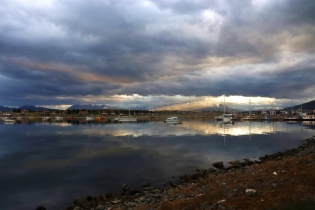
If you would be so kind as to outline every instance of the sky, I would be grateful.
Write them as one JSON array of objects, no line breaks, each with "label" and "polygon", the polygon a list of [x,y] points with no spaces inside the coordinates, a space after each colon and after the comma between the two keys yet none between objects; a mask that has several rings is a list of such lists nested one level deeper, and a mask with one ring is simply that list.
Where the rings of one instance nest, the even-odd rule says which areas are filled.
[{"label": "sky", "polygon": [[193,109],[216,105],[222,102],[224,93],[227,106],[246,109],[251,99],[251,106],[271,106],[286,107],[310,101],[315,99],[315,1],[305,0],[211,0],[89,0],[1,0],[0,11],[0,105],[9,106],[35,105],[56,108],[66,108],[74,104],[102,104],[121,107],[136,106],[144,106],[151,109],[172,105],[179,109]]}]

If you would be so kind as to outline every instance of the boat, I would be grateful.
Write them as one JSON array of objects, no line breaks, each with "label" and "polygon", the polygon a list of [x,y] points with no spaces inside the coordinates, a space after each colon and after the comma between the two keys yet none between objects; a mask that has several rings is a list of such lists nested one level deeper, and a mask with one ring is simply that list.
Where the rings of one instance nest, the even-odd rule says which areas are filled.
[{"label": "boat", "polygon": [[104,121],[104,117],[100,116],[96,116],[98,117],[95,117],[95,121]]},{"label": "boat", "polygon": [[43,121],[48,121],[50,119],[47,115],[46,117],[46,112],[44,108],[44,116],[42,118]]},{"label": "boat", "polygon": [[313,115],[307,115],[304,113],[302,114],[301,112],[298,116],[294,117],[283,118],[283,121],[315,121],[315,116]]},{"label": "boat", "polygon": [[258,120],[255,118],[251,116],[254,116],[254,114],[251,114],[251,102],[249,98],[249,115],[244,118],[241,119],[247,121],[251,121]]},{"label": "boat", "polygon": [[221,121],[225,121],[230,120],[228,121],[236,120],[236,118],[234,114],[224,114],[215,118],[217,119],[215,120]]},{"label": "boat", "polygon": [[263,121],[272,121],[277,119],[273,118],[266,114],[267,115],[262,116],[264,117],[260,119]]},{"label": "boat", "polygon": [[284,118],[283,121],[315,121],[315,116],[313,115],[307,115],[307,114],[302,112],[302,104],[301,106],[301,112],[295,117]]},{"label": "boat", "polygon": [[223,119],[223,123],[226,124],[232,124],[232,117],[226,117],[226,115]]},{"label": "boat", "polygon": [[120,115],[117,117],[113,119],[117,122],[137,122],[137,118],[134,117],[130,115],[122,116],[124,115]]},{"label": "boat", "polygon": [[182,120],[175,116],[167,118],[164,122],[165,123],[175,124],[175,123],[179,124],[183,121]]},{"label": "boat", "polygon": [[[63,119],[63,117],[57,116],[55,118],[56,121],[62,121]],[[60,110],[59,113],[60,115]]]},{"label": "boat", "polygon": [[136,118],[131,115],[130,114],[130,98],[129,101],[129,115],[124,115],[126,116],[120,115],[118,117],[114,118],[114,121],[117,122],[136,122],[138,121],[137,118]]},{"label": "boat", "polygon": [[105,118],[100,115],[100,111],[99,110],[99,115],[95,117],[95,121],[104,121]]},{"label": "boat", "polygon": [[63,117],[57,116],[55,118],[56,121],[59,121],[63,120]]},{"label": "boat", "polygon": [[223,104],[224,110],[223,115],[219,116],[218,115],[215,119],[218,121],[222,121],[226,123],[231,121],[233,116],[232,114],[226,114],[225,111],[225,95],[223,95],[224,99],[224,103]]},{"label": "boat", "polygon": [[91,110],[91,116],[87,116],[86,119],[86,121],[93,121],[94,120],[94,116],[92,116],[92,108]]},{"label": "boat", "polygon": [[86,119],[86,121],[93,121],[94,119],[95,118],[91,116],[87,116]]},{"label": "boat", "polygon": [[43,116],[45,117],[42,117],[43,122],[44,121],[48,121],[50,118],[47,116]]},{"label": "boat", "polygon": [[3,119],[4,123],[7,124],[14,124],[17,122],[15,120],[7,118]]}]

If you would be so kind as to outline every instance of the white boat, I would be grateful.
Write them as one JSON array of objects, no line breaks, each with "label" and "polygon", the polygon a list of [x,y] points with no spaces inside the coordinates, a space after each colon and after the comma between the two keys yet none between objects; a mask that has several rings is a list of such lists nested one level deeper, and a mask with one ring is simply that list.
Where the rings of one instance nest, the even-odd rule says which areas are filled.
[{"label": "white boat", "polygon": [[249,98],[249,115],[244,118],[242,118],[242,120],[247,121],[251,121],[255,120],[253,121],[258,120],[254,117],[251,116],[255,116],[255,114],[251,114],[251,102]]},{"label": "white boat", "polygon": [[223,115],[216,117],[216,120],[220,121],[235,120],[236,120],[235,116],[232,114],[223,114]]},{"label": "white boat", "polygon": [[122,115],[117,116],[119,117],[114,118],[114,121],[117,122],[136,122],[138,121],[137,118],[136,118],[131,115],[130,114],[130,98],[129,100],[129,115],[124,116]]},{"label": "white boat", "polygon": [[218,121],[222,121],[226,123],[226,122],[230,122],[232,119],[233,115],[231,114],[226,114],[225,111],[225,95],[223,95],[224,99],[224,103],[223,104],[224,110],[223,115],[219,116],[218,115],[215,119]]},{"label": "white boat", "polygon": [[232,125],[232,117],[224,117],[223,119],[223,123],[230,124],[231,123]]},{"label": "white boat", "polygon": [[60,121],[63,120],[63,117],[57,116],[55,117],[56,121]]},{"label": "white boat", "polygon": [[7,124],[14,124],[17,122],[15,120],[7,118],[3,119],[4,123]]},{"label": "white boat", "polygon": [[125,116],[121,116],[121,115],[117,117],[114,119],[116,122],[137,122],[137,118],[134,117],[130,115]]},{"label": "white boat", "polygon": [[[63,119],[63,117],[61,117],[57,115],[55,118],[56,121],[62,121]],[[60,115],[60,110],[58,110],[59,115]]]},{"label": "white boat", "polygon": [[164,123],[169,123],[173,124],[177,123],[178,124],[182,122],[182,120],[175,116],[171,117],[170,117],[165,120]]},{"label": "white boat", "polygon": [[91,115],[86,117],[86,121],[94,121],[94,116],[92,116],[92,109],[89,111],[91,111]]},{"label": "white boat", "polygon": [[[309,115],[305,113],[302,112],[302,103],[301,106],[301,112],[297,114],[299,115],[296,117],[294,117],[284,118],[283,121],[315,121],[315,115]],[[292,111],[293,113],[293,110]]]},{"label": "white boat", "polygon": [[51,119],[47,116],[46,117],[46,112],[44,108],[44,116],[42,118],[43,121],[47,121]]},{"label": "white boat", "polygon": [[93,121],[94,119],[94,117],[93,116],[90,116],[86,117],[86,120],[89,121]]},{"label": "white boat", "polygon": [[50,118],[46,116],[45,116],[43,117],[42,118],[43,121],[48,121]]}]

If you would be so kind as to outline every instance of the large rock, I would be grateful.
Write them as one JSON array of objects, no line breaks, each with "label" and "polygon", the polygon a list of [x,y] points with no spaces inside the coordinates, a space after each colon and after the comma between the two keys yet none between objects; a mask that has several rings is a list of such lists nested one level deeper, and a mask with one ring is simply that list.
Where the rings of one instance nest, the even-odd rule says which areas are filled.
[{"label": "large rock", "polygon": [[93,197],[92,199],[92,196],[88,195],[90,196],[86,196],[86,200],[88,201],[92,201]]},{"label": "large rock", "polygon": [[129,190],[129,194],[132,195],[134,195],[138,193],[142,193],[140,192],[142,191],[136,188],[130,188]]},{"label": "large rock", "polygon": [[207,171],[210,173],[216,172],[217,170],[211,167],[211,169],[210,167]]},{"label": "large rock", "polygon": [[86,202],[86,198],[80,197],[76,198],[75,198],[73,202],[75,204],[82,204]]},{"label": "large rock", "polygon": [[218,168],[216,169],[224,170],[225,169],[222,161],[220,161],[212,163],[213,167]]},{"label": "large rock", "polygon": [[149,182],[145,182],[140,185],[143,187],[150,187],[151,185],[151,183]]},{"label": "large rock", "polygon": [[123,191],[125,192],[129,190],[129,187],[125,184],[123,184]]}]

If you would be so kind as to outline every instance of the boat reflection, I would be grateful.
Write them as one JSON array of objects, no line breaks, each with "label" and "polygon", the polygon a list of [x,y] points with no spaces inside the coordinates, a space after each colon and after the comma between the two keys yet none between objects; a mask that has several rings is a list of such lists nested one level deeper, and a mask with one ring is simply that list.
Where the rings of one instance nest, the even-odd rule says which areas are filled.
[{"label": "boat reflection", "polygon": [[[151,122],[128,124],[105,123],[95,122],[93,123],[85,121],[83,122],[79,121],[76,123],[64,121],[60,122],[52,121],[48,122],[50,126],[68,127],[75,126],[81,126],[81,130],[73,130],[73,132],[86,134],[90,133],[94,135],[107,136],[129,136],[133,137],[148,136],[189,136],[202,135],[206,136],[211,135],[240,136],[258,134],[258,135],[262,134],[267,135],[274,134],[277,132],[288,132],[288,130],[292,130],[294,126],[285,122],[279,122],[275,121],[267,122],[258,122],[250,121],[225,123],[212,120],[185,120],[184,124],[176,124],[168,123],[166,124],[161,121],[155,122]],[[306,121],[302,123],[306,126]],[[312,122],[307,122],[310,126]],[[28,123],[23,121],[19,123]],[[302,124],[299,122],[299,128]],[[33,124],[37,124],[36,122],[32,122]],[[68,130],[64,132],[72,132]],[[102,129],[99,128],[101,125]]]}]

